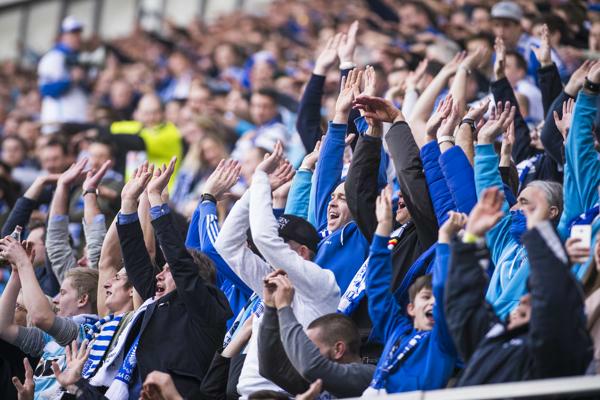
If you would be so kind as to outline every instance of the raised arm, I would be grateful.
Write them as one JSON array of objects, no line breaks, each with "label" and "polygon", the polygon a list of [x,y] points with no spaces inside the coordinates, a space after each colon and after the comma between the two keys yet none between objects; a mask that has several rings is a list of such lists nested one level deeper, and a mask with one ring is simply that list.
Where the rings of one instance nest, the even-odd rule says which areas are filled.
[{"label": "raised arm", "polygon": [[548,115],[548,112],[552,103],[557,96],[559,96],[563,89],[560,75],[557,67],[552,60],[551,54],[552,50],[548,26],[545,23],[542,27],[542,33],[541,44],[539,48],[532,47],[532,49],[541,67],[537,70],[538,83],[542,96],[544,115]]},{"label": "raised arm", "polygon": [[284,347],[280,333],[278,313],[274,299],[274,293],[277,288],[276,285],[269,283],[271,279],[284,272],[282,271],[275,271],[265,277],[265,286],[263,290],[263,300],[265,304],[265,309],[259,329],[257,339],[258,345],[259,371],[262,376],[271,381],[289,393],[301,393],[307,390],[310,384],[299,372],[290,361]]},{"label": "raised arm", "polygon": [[316,144],[312,152],[307,154],[304,158],[300,167],[297,171],[292,181],[284,213],[298,216],[304,219],[308,219],[309,213],[309,208],[312,185],[312,179],[314,170],[320,154],[321,142],[319,139]]},{"label": "raised arm", "polygon": [[489,257],[481,239],[484,235],[503,215],[502,209],[503,195],[499,188],[491,188],[486,190],[470,215],[462,242],[455,242],[451,245],[450,268],[447,277],[444,300],[445,316],[448,328],[458,351],[463,361],[468,362],[480,341],[487,333],[493,324],[498,321],[492,308],[485,300],[485,293],[488,281],[480,263]]},{"label": "raised arm", "polygon": [[405,203],[415,224],[420,244],[426,249],[432,245],[437,239],[437,223],[435,214],[432,207],[418,147],[402,114],[391,102],[380,98],[367,96],[360,96],[355,101],[355,107],[365,109],[365,118],[373,118],[383,122],[393,122],[392,126],[385,137],[396,171]]},{"label": "raised arm", "polygon": [[[35,252],[31,243],[26,244],[27,250],[16,240],[9,236],[0,241],[0,252],[6,255],[7,259],[13,267],[18,270],[18,276],[22,279],[23,293],[23,298],[25,306],[28,311],[28,316],[34,326],[41,329],[54,337],[59,344],[64,345],[76,339],[79,331],[78,326],[72,319],[57,317],[54,313],[36,278],[31,259],[35,258]],[[19,328],[19,336],[29,336],[30,329]],[[17,338],[17,341],[23,341]]]},{"label": "raised arm", "polygon": [[141,167],[137,169],[133,175],[124,187],[121,196],[122,201],[121,209],[117,217],[117,230],[125,267],[129,278],[138,294],[145,300],[154,296],[156,283],[154,273],[154,268],[144,241],[144,237],[137,213],[138,201],[152,175],[153,167],[148,168],[148,163],[144,162]]},{"label": "raised arm", "polygon": [[[271,189],[268,173],[272,173],[282,159],[283,151],[282,144],[278,142],[272,154],[257,166],[250,189],[250,225],[255,245],[268,263],[286,271],[296,284],[299,292],[316,302],[323,299],[330,299],[333,293],[339,297],[339,289],[332,272],[304,259],[297,253],[290,248],[278,234],[278,223],[273,214],[272,207]],[[258,289],[262,291],[262,287]]]},{"label": "raised arm", "polygon": [[329,39],[320,53],[315,62],[315,66],[303,93],[298,110],[298,115],[296,125],[297,130],[308,153],[312,152],[317,142],[322,137],[321,116],[321,110],[325,81],[328,70],[334,65],[338,58],[337,50],[343,34],[339,33]]},{"label": "raised arm", "polygon": [[18,327],[14,322],[15,307],[21,286],[18,270],[15,269],[11,274],[7,283],[0,297],[0,339],[1,339],[13,345],[17,339]]},{"label": "raised arm", "polygon": [[529,129],[521,113],[513,90],[504,72],[505,64],[505,55],[506,49],[502,39],[496,38],[495,48],[496,54],[494,69],[496,77],[496,81],[492,82],[490,88],[494,97],[495,101],[503,104],[508,102],[516,108],[511,120],[514,120],[515,128],[515,142],[513,146],[512,156],[515,162],[518,163],[526,159],[530,156],[531,152],[530,144],[531,140]]},{"label": "raised arm", "polygon": [[567,254],[551,222],[545,219],[550,207],[544,194],[540,189],[534,188],[531,197],[533,207],[526,209],[528,231],[522,237],[527,252],[530,265],[529,285],[531,298],[531,316],[529,334],[532,347],[533,364],[543,377],[555,377],[584,374],[592,358],[593,346],[587,330],[584,314],[584,298],[576,278],[571,272]]},{"label": "raised arm", "polygon": [[111,224],[105,236],[103,241],[98,264],[98,269],[99,275],[98,284],[97,301],[98,315],[103,316],[108,315],[108,310],[105,306],[106,291],[104,288],[104,284],[117,273],[123,264],[123,259],[117,231],[117,218],[115,218]]},{"label": "raised arm", "polygon": [[[597,110],[597,105],[598,92],[590,90],[588,85],[578,95],[573,114],[570,132],[567,138],[565,153],[566,164],[565,168],[564,189],[565,199],[569,202],[561,218],[559,229],[561,236],[566,236],[567,223],[573,218],[593,207],[598,200],[597,188],[600,183],[600,162],[597,152],[594,147],[594,123]],[[587,77],[588,81],[596,85],[600,84],[600,64],[596,64],[591,69]]]},{"label": "raised arm", "polygon": [[385,343],[397,326],[401,325],[407,330],[412,329],[412,322],[408,316],[404,314],[391,291],[392,273],[391,252],[387,247],[392,226],[391,188],[387,187],[376,200],[376,211],[378,223],[372,243],[368,261],[366,276],[366,292],[368,300],[369,315],[373,324],[372,335]]},{"label": "raised arm", "polygon": [[54,272],[59,282],[62,282],[67,271],[77,266],[77,260],[73,252],[69,242],[68,219],[68,207],[70,190],[73,185],[84,176],[84,169],[87,163],[87,159],[83,158],[62,174],[58,180],[56,190],[50,208],[47,231],[46,242],[47,253]]},{"label": "raised arm", "polygon": [[43,190],[46,185],[56,183],[60,175],[58,174],[50,174],[52,175],[38,176],[33,183],[27,190],[22,197],[18,198],[2,228],[0,236],[3,237],[10,235],[17,225],[22,227],[26,227],[33,211],[37,207],[39,198],[41,195]]},{"label": "raised arm", "polygon": [[86,241],[87,257],[90,268],[98,268],[98,265],[103,241],[106,235],[106,224],[104,216],[99,208],[97,191],[100,182],[111,164],[111,161],[106,161],[98,171],[88,171],[86,178],[82,186],[84,203],[84,213],[83,224]]},{"label": "raised arm", "polygon": [[211,258],[217,270],[220,279],[227,279],[233,283],[248,296],[252,295],[252,290],[247,286],[218,253],[214,246],[216,240],[220,230],[218,222],[217,207],[217,202],[223,200],[225,195],[238,180],[240,172],[240,165],[235,160],[222,160],[208,179],[204,186],[204,190],[203,197],[193,215],[189,227],[186,240],[186,246],[202,252]]},{"label": "raised arm", "polygon": [[319,348],[311,341],[296,318],[291,307],[293,292],[292,282],[284,275],[271,278],[268,282],[276,287],[273,296],[278,315],[281,340],[286,353],[291,363],[303,378],[311,382],[322,378],[324,389],[333,395],[341,398],[359,395],[368,387],[374,370],[373,366],[356,363],[342,363],[331,360],[321,355]]},{"label": "raised arm", "polygon": [[203,325],[224,324],[232,315],[229,305],[224,295],[213,285],[205,281],[198,272],[198,267],[184,245],[184,239],[178,235],[178,231],[175,227],[167,204],[161,195],[167,186],[175,169],[176,157],[172,157],[170,165],[155,169],[153,178],[148,185],[148,197],[151,207],[152,224],[156,232],[161,249],[167,261],[176,285],[176,289],[186,305],[190,314],[197,316],[197,322]]},{"label": "raised arm", "polygon": [[346,127],[349,112],[352,106],[352,102],[354,98],[358,93],[360,84],[362,79],[362,72],[355,69],[348,74],[348,77],[342,80],[342,87],[335,106],[335,115],[332,122],[330,122],[327,134],[323,139],[318,162],[316,168],[314,182],[315,188],[314,192],[315,198],[315,219],[317,224],[316,229],[321,230],[327,226],[327,210],[331,195],[335,188],[339,184],[343,165],[343,157],[345,145]]},{"label": "raised arm", "polygon": [[372,241],[377,222],[375,214],[375,200],[378,194],[377,190],[378,182],[378,172],[381,161],[382,137],[382,127],[380,123],[376,126],[370,127],[365,135],[360,136],[354,150],[352,161],[349,168],[345,183],[345,191],[348,207],[361,232],[368,241]]},{"label": "raised arm", "polygon": [[449,63],[444,66],[422,93],[414,107],[412,113],[409,117],[409,123],[414,132],[415,138],[415,142],[420,149],[426,142],[426,124],[434,109],[436,99],[446,86],[451,76],[455,74],[465,56],[464,53],[458,53]]}]

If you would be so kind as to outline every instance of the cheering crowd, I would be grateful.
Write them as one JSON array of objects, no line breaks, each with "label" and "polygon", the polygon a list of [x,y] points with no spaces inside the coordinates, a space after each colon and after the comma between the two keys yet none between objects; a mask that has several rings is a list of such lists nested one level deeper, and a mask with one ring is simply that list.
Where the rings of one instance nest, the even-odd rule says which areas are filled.
[{"label": "cheering crowd", "polygon": [[[234,13],[207,24],[195,21],[184,29],[166,21],[163,35],[139,31],[110,43],[83,43],[83,25],[73,17],[64,18],[57,44],[39,59],[36,72],[6,62],[0,72],[1,159],[0,164],[0,399],[322,399],[356,397],[561,377],[600,374],[600,112],[600,6],[593,1],[481,1],[311,0],[302,2],[274,1],[263,16]],[[99,63],[83,56],[100,47],[107,56]]]}]

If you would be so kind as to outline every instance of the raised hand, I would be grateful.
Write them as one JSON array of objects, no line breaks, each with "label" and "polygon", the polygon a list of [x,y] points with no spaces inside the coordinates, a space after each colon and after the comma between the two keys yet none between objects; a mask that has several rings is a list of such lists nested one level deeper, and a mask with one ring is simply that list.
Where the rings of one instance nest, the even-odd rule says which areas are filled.
[{"label": "raised hand", "polygon": [[87,172],[85,180],[82,185],[84,192],[88,190],[96,190],[98,187],[102,179],[110,167],[112,163],[109,159],[103,163],[103,165],[96,171],[91,170]]},{"label": "raised hand", "polygon": [[392,189],[388,184],[381,192],[376,201],[376,216],[378,223],[376,234],[383,236],[389,236],[391,232],[393,223],[392,208]]},{"label": "raised hand", "polygon": [[[576,237],[571,237],[567,239],[565,244],[566,250],[569,257],[570,262],[574,264],[581,264],[586,263],[592,253],[589,247],[585,247],[580,243],[583,239]],[[595,262],[598,264],[598,261]]]},{"label": "raised hand", "polygon": [[478,135],[478,142],[481,144],[490,144],[503,132],[507,130],[510,123],[514,120],[514,116],[516,112],[516,106],[511,106],[510,102],[506,102],[503,107],[502,102],[498,102],[496,109],[492,114],[487,122],[480,128]]},{"label": "raised hand", "polygon": [[562,119],[556,111],[553,111],[553,117],[557,128],[563,137],[564,140],[566,140],[571,123],[575,104],[575,99],[571,98],[563,102],[562,109]]},{"label": "raised hand", "polygon": [[440,70],[439,74],[441,74],[447,78],[448,78],[455,74],[462,62],[466,56],[466,52],[462,51],[456,54],[451,61],[444,65],[444,67]]},{"label": "raised hand", "polygon": [[466,226],[466,232],[477,237],[483,237],[504,215],[502,209],[504,198],[503,192],[498,187],[492,187],[485,190],[478,202],[470,213]]},{"label": "raised hand", "polygon": [[328,70],[334,65],[338,58],[338,48],[341,42],[343,35],[342,33],[337,33],[332,37],[328,39],[324,47],[321,51],[315,62],[315,66],[313,72],[316,75],[325,76]]},{"label": "raised hand", "polygon": [[356,39],[359,27],[359,23],[356,19],[350,26],[348,30],[347,34],[342,34],[341,39],[337,48],[338,55],[340,63],[351,62],[353,61],[353,59],[357,41]]},{"label": "raised hand", "polygon": [[135,170],[133,174],[129,180],[124,186],[122,190],[121,195],[122,199],[129,199],[137,201],[139,197],[146,187],[152,176],[152,174],[155,166],[151,165],[149,166],[146,160],[140,167]]},{"label": "raised hand", "polygon": [[458,103],[452,104],[450,113],[443,120],[437,132],[437,138],[438,140],[445,136],[454,136],[454,131],[457,125],[459,124],[461,117]]},{"label": "raised hand", "polygon": [[566,85],[564,89],[565,93],[572,97],[576,97],[578,92],[583,86],[586,77],[590,71],[595,62],[589,60],[585,60],[579,68],[574,71]]},{"label": "raised hand", "polygon": [[35,384],[33,378],[33,370],[27,358],[23,358],[23,363],[25,370],[25,381],[22,383],[17,376],[12,377],[12,382],[15,387],[17,391],[18,396],[18,400],[31,400],[34,398]]},{"label": "raised hand", "polygon": [[600,62],[596,61],[591,67],[588,73],[587,74],[587,79],[593,83],[600,84]]},{"label": "raised hand", "polygon": [[352,105],[353,100],[360,94],[360,87],[363,72],[355,68],[349,72],[348,76],[342,78],[341,87],[335,106],[335,111],[334,122],[339,123],[346,123],[347,117]]},{"label": "raised hand", "polygon": [[64,187],[69,187],[74,184],[78,180],[83,178],[84,174],[83,172],[87,163],[87,158],[83,158],[77,162],[72,164],[65,172],[61,174],[57,181],[57,185]]},{"label": "raised hand", "polygon": [[534,46],[533,45],[531,49],[534,53],[537,59],[540,63],[543,68],[552,64],[551,53],[551,48],[549,30],[547,24],[542,25],[541,40],[541,45],[538,47]]},{"label": "raised hand", "polygon": [[416,89],[420,80],[422,79],[427,68],[428,62],[426,58],[419,62],[417,67],[414,71],[410,71],[405,81],[407,90],[410,89]]},{"label": "raised hand", "polygon": [[448,214],[449,216],[447,220],[442,225],[439,229],[438,240],[439,243],[450,243],[454,235],[456,235],[460,230],[464,228],[467,222],[468,218],[466,214],[454,211],[450,211]]},{"label": "raised hand", "polygon": [[477,105],[470,108],[464,118],[473,120],[476,124],[480,120],[488,109],[491,98],[487,97]]},{"label": "raised hand", "polygon": [[228,192],[238,181],[241,171],[241,165],[236,161],[232,159],[228,159],[226,160],[221,160],[217,167],[207,180],[204,186],[203,192],[212,195],[218,201],[222,200]]},{"label": "raised hand", "polygon": [[443,120],[447,118],[452,111],[453,106],[453,102],[452,95],[450,94],[439,103],[437,108],[431,116],[427,122],[426,127],[426,131],[427,135],[430,139],[435,140],[438,131]]},{"label": "raised hand", "polygon": [[161,195],[167,186],[172,175],[175,169],[177,158],[173,157],[170,162],[168,166],[164,165],[160,168],[155,168],[152,179],[148,182],[147,189],[149,198],[151,205],[155,205],[153,200],[153,196],[157,201],[162,201]]},{"label": "raised hand", "polygon": [[514,121],[511,121],[506,131],[504,132],[503,137],[500,155],[501,155],[500,166],[503,167],[509,167],[511,159],[512,154],[512,150],[515,142],[515,132]]},{"label": "raised hand", "polygon": [[274,283],[270,283],[272,279],[279,275],[286,275],[285,271],[281,269],[277,269],[266,276],[263,281],[263,301],[265,305],[271,307],[275,307],[274,297],[274,293],[277,287]]},{"label": "raised hand", "polygon": [[6,237],[0,240],[0,255],[9,263],[15,268],[22,266],[31,265],[31,261],[30,256],[24,248],[22,243],[10,236],[6,236]]},{"label": "raised hand", "polygon": [[256,168],[256,171],[262,171],[270,175],[275,171],[281,162],[283,158],[283,146],[281,142],[277,141],[271,154],[266,154],[263,160]]},{"label": "raised hand", "polygon": [[404,117],[399,109],[397,109],[391,101],[383,99],[383,98],[367,96],[358,96],[354,102],[354,107],[360,110],[364,110],[364,114],[365,118],[371,118],[383,122],[393,122],[404,121]]},{"label": "raised hand", "polygon": [[65,346],[66,360],[66,366],[65,370],[61,372],[59,365],[56,361],[52,361],[52,369],[56,379],[63,388],[65,388],[76,383],[80,379],[84,364],[85,364],[91,351],[91,346],[88,348],[88,341],[84,340],[79,347],[75,339],[70,345]]},{"label": "raised hand", "polygon": [[489,52],[483,47],[478,47],[476,50],[470,53],[464,58],[460,64],[461,67],[465,68],[470,71],[484,64],[486,60],[486,58],[489,59]]},{"label": "raised hand", "polygon": [[281,275],[281,274],[269,279],[269,284],[276,286],[272,298],[275,306],[278,310],[291,305],[293,300],[294,294],[294,288],[292,284],[287,275]]},{"label": "raised hand", "polygon": [[505,64],[506,48],[504,42],[500,37],[496,37],[495,42],[494,48],[496,55],[494,66],[494,74],[497,80],[502,79],[505,75],[504,68],[505,70]]},{"label": "raised hand", "polygon": [[369,96],[376,96],[376,74],[375,69],[371,66],[367,66],[364,72],[364,88],[361,94]]},{"label": "raised hand", "polygon": [[321,140],[317,141],[314,148],[312,152],[307,154],[304,158],[301,164],[300,168],[305,169],[312,171],[314,171],[316,164],[318,161],[320,153],[321,145]]},{"label": "raised hand", "polygon": [[269,174],[269,183],[270,181],[272,191],[276,191],[286,184],[292,180],[295,174],[295,170],[292,165],[288,160],[281,160],[279,164],[273,173]]}]

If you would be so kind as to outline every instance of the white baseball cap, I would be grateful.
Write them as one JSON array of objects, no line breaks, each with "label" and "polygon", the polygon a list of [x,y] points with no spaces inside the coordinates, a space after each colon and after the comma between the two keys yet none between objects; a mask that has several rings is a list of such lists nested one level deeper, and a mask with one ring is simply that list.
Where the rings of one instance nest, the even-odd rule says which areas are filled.
[{"label": "white baseball cap", "polygon": [[74,17],[74,16],[71,15],[64,18],[61,25],[61,32],[65,33],[82,31],[84,26],[79,20]]}]

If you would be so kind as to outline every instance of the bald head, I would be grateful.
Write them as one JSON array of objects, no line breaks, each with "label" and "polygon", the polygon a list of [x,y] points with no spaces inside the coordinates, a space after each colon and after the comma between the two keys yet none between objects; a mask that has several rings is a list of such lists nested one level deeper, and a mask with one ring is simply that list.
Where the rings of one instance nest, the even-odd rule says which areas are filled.
[{"label": "bald head", "polygon": [[140,100],[138,104],[137,108],[135,112],[135,119],[140,122],[146,127],[152,127],[157,125],[163,122],[163,112],[162,105],[160,101],[159,97],[154,94],[145,94]]}]

